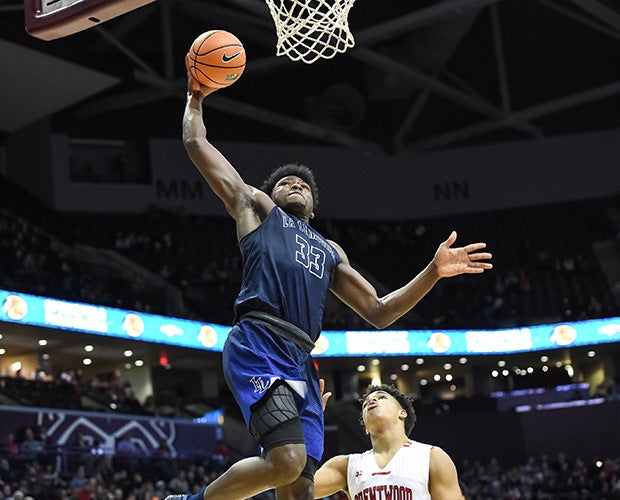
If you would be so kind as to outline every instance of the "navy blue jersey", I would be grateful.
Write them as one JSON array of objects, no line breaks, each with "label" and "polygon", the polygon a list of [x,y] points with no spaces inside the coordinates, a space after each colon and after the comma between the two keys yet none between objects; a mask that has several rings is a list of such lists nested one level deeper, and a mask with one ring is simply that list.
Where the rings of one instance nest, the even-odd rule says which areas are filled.
[{"label": "navy blue jersey", "polygon": [[340,260],[338,253],[322,236],[303,221],[286,213],[276,205],[257,229],[243,237],[239,243],[243,261],[243,281],[234,309],[236,317],[253,310],[263,311],[272,314],[293,324],[305,331],[314,342],[320,334],[326,296],[333,279],[336,267]]}]

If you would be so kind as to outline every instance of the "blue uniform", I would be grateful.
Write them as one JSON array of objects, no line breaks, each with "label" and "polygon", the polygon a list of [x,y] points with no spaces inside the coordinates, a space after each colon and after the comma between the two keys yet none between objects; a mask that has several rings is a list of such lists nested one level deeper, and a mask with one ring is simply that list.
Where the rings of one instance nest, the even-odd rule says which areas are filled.
[{"label": "blue uniform", "polygon": [[[325,300],[340,258],[335,249],[317,232],[304,222],[286,213],[278,207],[274,208],[258,228],[242,238],[239,244],[243,260],[243,281],[234,309],[237,318],[250,311],[262,311],[283,319],[303,330],[315,341],[320,334]],[[225,343],[223,357],[225,378],[242,411],[245,421],[249,423],[252,405],[261,399],[276,379],[286,381],[294,394],[303,428],[308,455],[320,461],[323,450],[323,414],[317,374],[311,356],[291,341],[269,331],[267,326],[243,320],[234,326]]]}]

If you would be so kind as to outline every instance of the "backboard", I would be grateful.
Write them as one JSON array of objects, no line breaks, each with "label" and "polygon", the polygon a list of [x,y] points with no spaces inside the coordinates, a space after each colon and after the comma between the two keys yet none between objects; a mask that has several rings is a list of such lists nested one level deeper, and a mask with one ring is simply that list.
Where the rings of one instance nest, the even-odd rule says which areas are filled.
[{"label": "backboard", "polygon": [[84,30],[135,9],[154,1],[155,0],[24,0],[25,24],[26,30],[30,35],[43,40],[54,40]]}]

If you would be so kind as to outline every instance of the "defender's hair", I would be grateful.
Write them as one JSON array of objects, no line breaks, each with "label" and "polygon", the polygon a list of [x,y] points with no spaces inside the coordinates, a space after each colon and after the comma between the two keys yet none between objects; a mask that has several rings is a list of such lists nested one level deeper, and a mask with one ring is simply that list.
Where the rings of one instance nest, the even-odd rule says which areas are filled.
[{"label": "defender's hair", "polygon": [[[359,401],[363,403],[366,398],[372,393],[378,391],[384,392],[394,397],[403,409],[407,411],[407,416],[404,421],[405,427],[405,433],[408,437],[413,428],[417,418],[413,405],[413,399],[408,396],[403,394],[393,385],[382,384],[381,386],[373,385],[369,386]],[[361,415],[360,417],[360,422],[364,428],[364,424]]]},{"label": "defender's hair", "polygon": [[275,169],[264,181],[260,188],[261,190],[270,196],[277,182],[282,178],[293,175],[298,177],[305,181],[310,187],[313,198],[313,205],[316,209],[318,205],[319,199],[318,187],[311,169],[302,164],[293,163],[283,165]]}]

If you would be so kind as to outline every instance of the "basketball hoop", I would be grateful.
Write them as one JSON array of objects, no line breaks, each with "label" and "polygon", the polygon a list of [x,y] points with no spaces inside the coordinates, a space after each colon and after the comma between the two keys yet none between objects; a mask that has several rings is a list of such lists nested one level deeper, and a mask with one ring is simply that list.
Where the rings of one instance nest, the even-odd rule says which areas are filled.
[{"label": "basketball hoop", "polygon": [[356,0],[265,0],[268,6],[275,24],[278,38],[276,56],[286,55],[293,61],[301,61],[310,64],[321,58],[328,59],[353,47],[355,43],[354,38],[348,27],[348,13]]}]

